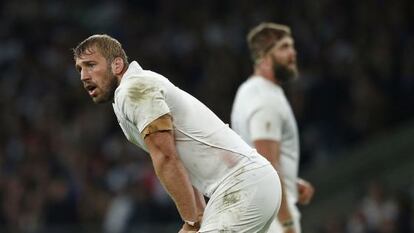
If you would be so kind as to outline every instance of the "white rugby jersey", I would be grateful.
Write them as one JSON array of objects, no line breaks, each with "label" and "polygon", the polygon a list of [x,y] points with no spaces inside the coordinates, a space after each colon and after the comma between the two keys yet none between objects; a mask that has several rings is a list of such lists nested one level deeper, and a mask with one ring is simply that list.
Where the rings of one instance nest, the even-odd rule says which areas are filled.
[{"label": "white rugby jersey", "polygon": [[299,155],[299,143],[297,125],[293,113],[289,104],[281,87],[266,79],[260,76],[253,76],[244,82],[238,89],[233,105],[231,116],[231,124],[233,129],[250,145],[254,148],[254,141],[259,140],[272,140],[280,142],[281,155],[280,160],[286,191],[289,201],[296,202],[298,197],[296,182],[298,177]]},{"label": "white rugby jersey", "polygon": [[113,108],[122,129],[128,140],[148,152],[144,142],[140,134],[147,125],[161,116],[168,113],[172,116],[177,152],[187,171],[193,186],[205,195],[209,197],[223,180],[237,170],[246,165],[251,168],[265,165],[269,163],[246,143],[211,111],[203,104],[194,97],[175,86],[166,78],[161,75],[151,71],[142,69],[136,61],[130,64],[128,69],[121,80],[119,87],[115,90]]}]

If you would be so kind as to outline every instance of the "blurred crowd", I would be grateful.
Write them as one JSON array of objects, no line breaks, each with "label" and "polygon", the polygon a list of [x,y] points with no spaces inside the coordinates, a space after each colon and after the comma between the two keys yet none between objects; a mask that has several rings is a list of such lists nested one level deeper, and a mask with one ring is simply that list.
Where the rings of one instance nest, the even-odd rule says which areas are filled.
[{"label": "blurred crowd", "polygon": [[391,189],[388,184],[375,180],[371,180],[360,194],[355,195],[355,201],[351,209],[351,212],[342,216],[336,213],[332,213],[331,217],[325,220],[326,224],[321,226],[314,232],[323,233],[410,233],[414,232],[414,205],[413,201],[414,189],[412,186],[399,187],[398,189]]},{"label": "blurred crowd", "polygon": [[[74,67],[71,49],[88,36],[95,33],[106,33],[120,40],[131,60],[137,60],[143,67],[163,74],[178,86],[197,97],[214,111],[224,122],[229,122],[231,106],[237,87],[253,72],[244,37],[249,29],[263,21],[272,21],[290,25],[293,31],[301,74],[300,79],[285,87],[299,123],[301,135],[302,171],[332,161],[345,149],[413,118],[414,113],[414,26],[412,19],[414,12],[414,2],[409,0],[394,1],[372,0],[264,1],[230,0],[225,1],[111,0],[96,1],[88,0],[2,0],[0,4],[0,122],[0,222],[8,232],[46,232],[44,227],[97,224],[106,232],[114,233],[127,232],[129,226],[142,223],[167,223],[179,220],[175,208],[156,180],[148,156],[127,142],[118,126],[110,105],[94,105],[82,87]],[[351,221],[360,221],[358,211]],[[373,232],[352,230],[347,232]]]}]

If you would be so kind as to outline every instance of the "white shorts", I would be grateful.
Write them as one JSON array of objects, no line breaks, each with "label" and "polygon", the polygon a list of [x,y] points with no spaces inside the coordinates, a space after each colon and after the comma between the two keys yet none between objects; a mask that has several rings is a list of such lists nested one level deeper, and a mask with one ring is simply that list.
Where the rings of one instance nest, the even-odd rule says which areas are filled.
[{"label": "white shorts", "polygon": [[201,233],[265,233],[274,219],[279,209],[281,200],[281,187],[279,178],[274,168],[269,164],[256,168],[250,169],[246,167],[240,169],[233,175],[225,180],[212,195],[205,209],[201,227],[199,231]]},{"label": "white shorts", "polygon": [[[301,233],[300,217],[300,213],[295,203],[289,202],[288,203],[289,209],[292,216],[292,219],[294,223],[294,227],[295,233]],[[272,223],[267,233],[283,233],[284,231],[283,227],[282,226],[278,220],[276,215],[276,217],[275,219]]]}]

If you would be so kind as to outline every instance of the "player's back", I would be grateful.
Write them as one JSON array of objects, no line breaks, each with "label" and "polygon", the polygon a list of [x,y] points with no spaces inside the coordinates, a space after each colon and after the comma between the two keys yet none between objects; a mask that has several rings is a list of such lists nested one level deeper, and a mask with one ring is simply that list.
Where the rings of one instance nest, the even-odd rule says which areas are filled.
[{"label": "player's back", "polygon": [[[162,108],[168,107],[168,111],[160,111],[159,114],[163,114],[168,113],[172,116],[177,150],[180,157],[189,174],[193,185],[199,189],[204,195],[209,196],[223,180],[242,167],[248,166],[247,169],[262,166],[268,163],[250,147],[232,130],[225,124],[208,108],[198,100],[189,94],[175,86],[167,79],[159,74],[136,67],[134,71],[124,77],[116,92],[116,102],[122,102],[122,96],[127,96],[130,90],[139,88],[141,90],[135,92],[134,96],[135,100],[143,103],[138,105],[133,109],[138,109],[145,106],[147,112],[158,112],[158,105]],[[145,145],[141,139],[134,141],[134,134],[139,136],[139,132],[132,132],[134,127],[132,126],[123,131],[126,134],[132,134],[126,137],[139,146],[145,149]],[[140,125],[139,120],[135,123],[141,131],[146,125]],[[146,114],[141,110],[135,110],[135,114]],[[144,104],[144,99],[152,104]],[[115,105],[123,105],[119,103]],[[118,111],[122,112],[122,108]]]}]

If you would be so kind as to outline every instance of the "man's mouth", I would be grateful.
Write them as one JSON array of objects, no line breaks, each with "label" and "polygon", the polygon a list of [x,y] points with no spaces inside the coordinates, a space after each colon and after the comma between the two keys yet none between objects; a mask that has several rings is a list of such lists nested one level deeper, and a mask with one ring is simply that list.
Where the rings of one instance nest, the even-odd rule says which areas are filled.
[{"label": "man's mouth", "polygon": [[297,64],[296,65],[296,61],[291,61],[293,62],[289,62],[288,65],[290,68],[296,68]]},{"label": "man's mouth", "polygon": [[294,59],[292,59],[288,61],[288,65],[296,65],[296,60]]},{"label": "man's mouth", "polygon": [[87,90],[88,94],[93,97],[97,96],[96,95],[97,86],[92,84],[88,84],[84,86],[85,90]]}]

